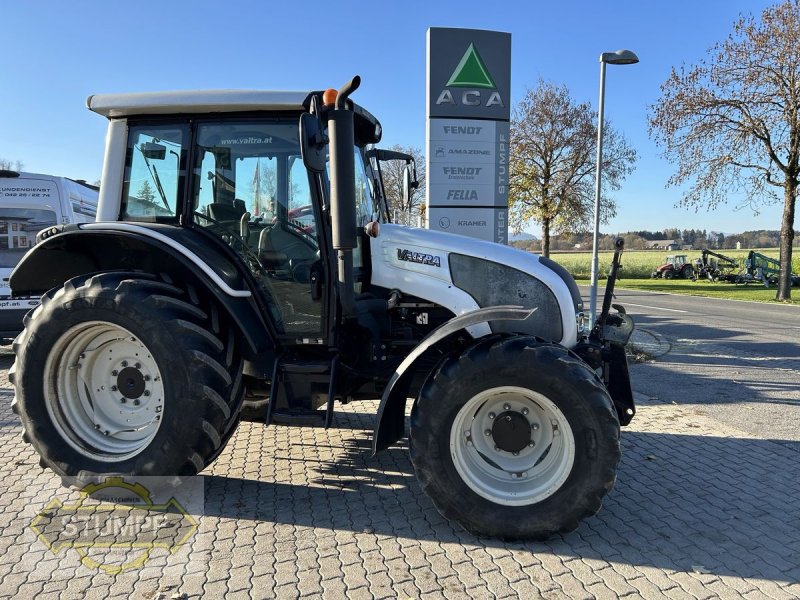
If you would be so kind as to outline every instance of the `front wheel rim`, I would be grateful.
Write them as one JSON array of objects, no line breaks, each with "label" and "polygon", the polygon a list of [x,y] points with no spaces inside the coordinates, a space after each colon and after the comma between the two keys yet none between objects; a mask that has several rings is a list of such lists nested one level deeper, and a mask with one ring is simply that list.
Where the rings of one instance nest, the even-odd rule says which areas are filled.
[{"label": "front wheel rim", "polygon": [[554,494],[564,483],[572,470],[575,456],[575,444],[573,432],[563,412],[547,397],[530,389],[512,386],[504,386],[486,390],[474,396],[464,404],[457,414],[451,427],[450,448],[453,464],[464,483],[477,494],[495,503],[508,506],[519,506],[535,504]]},{"label": "front wheel rim", "polygon": [[164,386],[161,371],[147,346],[126,328],[108,322],[94,321],[76,325],[65,332],[53,346],[46,361],[44,391],[46,408],[56,428],[65,442],[82,455],[103,462],[119,462],[137,455],[147,447],[158,432],[163,417],[164,399]]}]

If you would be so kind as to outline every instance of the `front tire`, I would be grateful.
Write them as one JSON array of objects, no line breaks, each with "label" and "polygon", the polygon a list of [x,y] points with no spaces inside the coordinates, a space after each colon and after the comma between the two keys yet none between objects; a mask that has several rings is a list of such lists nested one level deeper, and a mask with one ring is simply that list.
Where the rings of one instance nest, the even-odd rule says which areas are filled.
[{"label": "front tire", "polygon": [[586,364],[560,346],[538,342],[533,338],[519,336],[481,341],[460,356],[447,359],[423,387],[411,413],[411,459],[422,486],[442,514],[474,534],[509,539],[545,539],[557,533],[573,531],[582,519],[598,512],[603,497],[613,486],[619,457],[619,424],[612,402],[602,382]]},{"label": "front tire", "polygon": [[72,279],[44,296],[41,305],[26,320],[25,329],[14,345],[17,361],[12,369],[15,394],[13,408],[23,423],[23,440],[30,442],[41,456],[40,464],[63,476],[89,481],[106,474],[156,476],[197,474],[217,456],[235,428],[242,399],[241,358],[236,349],[232,330],[223,323],[214,304],[191,289],[143,274],[108,273]]}]

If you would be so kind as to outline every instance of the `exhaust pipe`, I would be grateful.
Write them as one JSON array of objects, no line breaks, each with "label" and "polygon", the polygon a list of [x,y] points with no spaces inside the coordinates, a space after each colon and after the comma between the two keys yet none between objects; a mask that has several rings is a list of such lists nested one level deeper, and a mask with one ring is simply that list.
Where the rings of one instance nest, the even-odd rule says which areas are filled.
[{"label": "exhaust pipe", "polygon": [[360,77],[356,76],[340,89],[337,95],[334,109],[328,111],[328,128],[330,140],[331,211],[332,245],[337,254],[337,286],[344,317],[351,317],[355,315],[353,260],[352,252],[357,243],[354,143],[354,114],[347,107],[348,96],[360,86]]}]

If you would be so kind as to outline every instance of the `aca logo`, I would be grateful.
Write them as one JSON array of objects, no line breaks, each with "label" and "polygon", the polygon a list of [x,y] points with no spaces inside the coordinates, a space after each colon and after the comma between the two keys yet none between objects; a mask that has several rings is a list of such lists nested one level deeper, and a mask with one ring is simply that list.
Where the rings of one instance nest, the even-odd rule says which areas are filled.
[{"label": "aca logo", "polygon": [[487,107],[496,106],[504,107],[504,104],[493,79],[480,55],[475,47],[474,43],[470,43],[460,61],[452,73],[446,84],[447,87],[469,88],[460,93],[456,92],[455,94],[446,88],[441,91],[436,101],[436,105],[454,105],[461,104],[467,106],[483,106]]}]

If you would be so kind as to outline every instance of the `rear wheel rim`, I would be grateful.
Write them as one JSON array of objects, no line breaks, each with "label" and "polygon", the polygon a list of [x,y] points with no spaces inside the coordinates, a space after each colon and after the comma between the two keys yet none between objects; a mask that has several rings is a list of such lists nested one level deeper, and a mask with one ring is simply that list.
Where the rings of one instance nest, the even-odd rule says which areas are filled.
[{"label": "rear wheel rim", "polygon": [[[450,448],[453,464],[464,483],[477,494],[495,503],[508,506],[536,505],[559,490],[571,473],[575,455],[574,435],[565,415],[549,398],[532,390],[514,386],[504,386],[483,391],[469,399],[458,412],[451,427]],[[498,424],[498,419],[506,420],[506,425]]]},{"label": "rear wheel rim", "polygon": [[158,432],[163,417],[164,387],[161,371],[151,352],[143,342],[126,328],[105,321],[91,321],[74,326],[64,333],[54,345],[47,358],[45,369],[44,397],[47,410],[61,437],[75,450],[86,457],[103,462],[119,462],[134,457],[146,448]]}]

